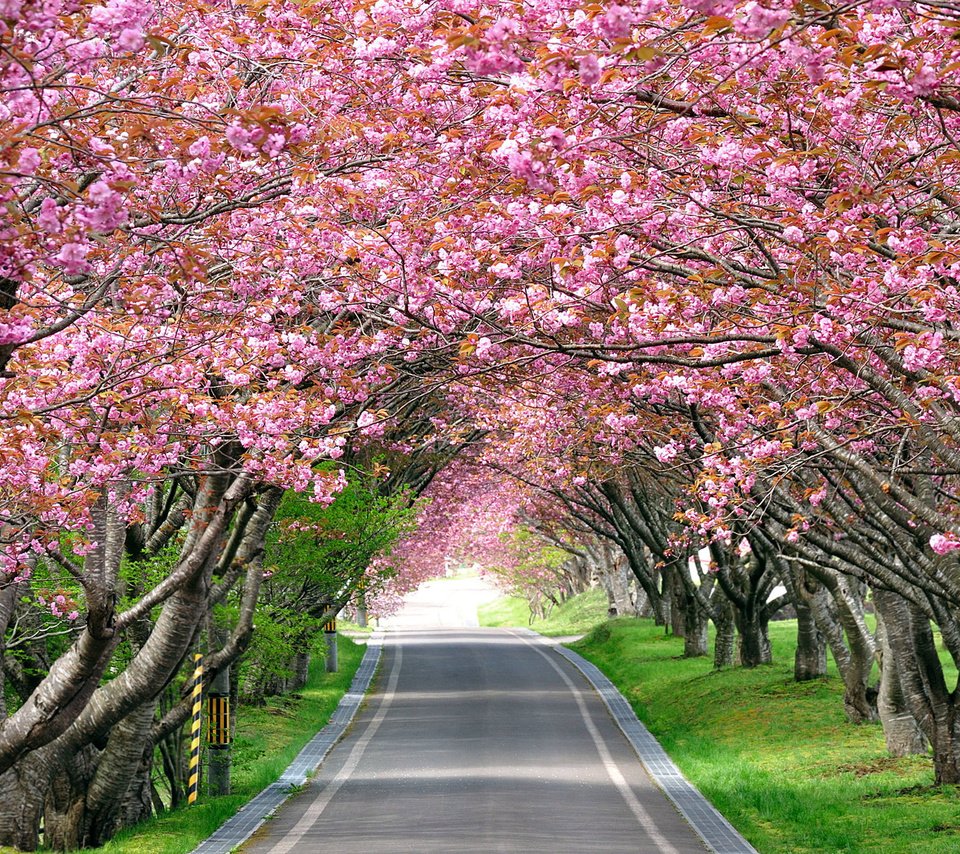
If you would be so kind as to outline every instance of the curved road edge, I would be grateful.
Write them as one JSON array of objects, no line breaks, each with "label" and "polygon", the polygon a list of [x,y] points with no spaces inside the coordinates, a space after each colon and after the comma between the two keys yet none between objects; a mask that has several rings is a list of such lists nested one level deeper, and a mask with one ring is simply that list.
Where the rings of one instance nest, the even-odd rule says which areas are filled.
[{"label": "curved road edge", "polygon": [[268,786],[248,802],[209,837],[193,850],[192,854],[228,854],[252,836],[255,832],[276,810],[319,766],[353,720],[369,688],[381,657],[384,633],[378,630],[369,637],[366,650],[348,691],[342,698],[328,724],[319,731],[301,751],[277,781]]},{"label": "curved road edge", "polygon": [[593,686],[603,700],[615,721],[630,742],[648,773],[686,819],[710,850],[719,854],[759,854],[756,850],[704,796],[683,775],[656,739],[638,719],[633,709],[616,687],[596,666],[572,650],[529,629],[516,630],[549,646],[575,666]]}]

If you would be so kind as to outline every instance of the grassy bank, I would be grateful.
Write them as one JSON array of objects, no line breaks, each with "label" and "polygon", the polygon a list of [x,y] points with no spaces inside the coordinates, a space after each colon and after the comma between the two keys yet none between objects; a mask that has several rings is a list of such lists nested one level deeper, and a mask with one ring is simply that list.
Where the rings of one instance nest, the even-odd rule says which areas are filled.
[{"label": "grassy bank", "polygon": [[789,852],[883,852],[887,854],[936,854],[960,850],[960,802],[957,787],[935,787],[929,757],[888,758],[879,725],[854,726],[846,722],[842,708],[842,687],[835,673],[825,680],[799,684],[792,679],[796,624],[790,620],[770,627],[776,664],[749,670],[737,668],[714,672],[709,659],[682,660],[682,640],[667,636],[649,621],[624,619],[599,626],[590,636],[572,646],[603,669],[618,686],[681,769],[762,854]]},{"label": "grassy bank", "polygon": [[[257,793],[278,778],[300,750],[329,719],[351,682],[366,648],[340,635],[339,640],[339,673],[326,674],[324,656],[314,656],[307,684],[298,698],[273,698],[262,708],[242,706],[237,715],[237,732],[233,750],[232,795],[219,798],[200,797],[197,804],[152,819],[122,833],[101,849],[106,854],[187,854]],[[15,849],[0,847],[0,854],[14,854]]]},{"label": "grassy bank", "polygon": [[504,597],[482,606],[478,610],[479,623],[484,626],[527,626],[542,634],[549,636],[583,635],[607,619],[607,598],[601,589],[593,589],[570,599],[552,609],[545,619],[533,618],[525,599],[517,597]]},{"label": "grassy bank", "polygon": [[262,708],[243,706],[238,713],[232,777],[233,795],[219,798],[201,797],[195,805],[151,820],[123,833],[102,849],[107,854],[187,854],[256,794],[279,777],[300,750],[329,719],[351,682],[366,648],[339,635],[339,673],[326,674],[324,656],[314,656],[306,686],[297,698],[275,698]]}]

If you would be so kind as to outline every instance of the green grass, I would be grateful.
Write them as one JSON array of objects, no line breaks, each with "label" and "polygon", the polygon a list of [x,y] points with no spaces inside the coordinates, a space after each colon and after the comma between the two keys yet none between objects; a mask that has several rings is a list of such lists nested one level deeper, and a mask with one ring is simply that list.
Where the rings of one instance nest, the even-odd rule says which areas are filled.
[{"label": "green grass", "polygon": [[372,634],[375,629],[373,622],[373,618],[368,619],[368,626],[362,626],[345,618],[337,617],[337,627],[338,631],[345,632],[349,635],[360,634]]},{"label": "green grass", "polygon": [[830,852],[883,852],[887,854],[937,854],[960,850],[960,802],[957,787],[935,787],[929,757],[888,758],[879,725],[854,726],[845,720],[842,705],[842,686],[834,671],[827,679],[799,684],[791,678],[796,625],[790,620],[771,625],[775,664],[750,670],[736,668],[715,672],[709,659],[682,659],[682,640],[668,636],[648,620],[620,619],[601,626],[572,647],[599,666],[614,681],[684,773],[763,854]]},{"label": "green grass", "polygon": [[[364,647],[339,635],[339,673],[329,675],[324,671],[325,661],[323,655],[313,656],[307,685],[300,693],[301,699],[275,697],[263,709],[243,706],[238,710],[236,739],[233,748],[232,795],[216,798],[200,797],[196,804],[154,818],[121,833],[100,850],[109,854],[187,854],[257,793],[278,778],[300,750],[329,719],[350,684],[364,652]],[[0,846],[0,854],[14,854],[15,849]]]},{"label": "green grass", "polygon": [[595,588],[574,597],[552,609],[545,619],[533,619],[526,600],[518,597],[504,597],[482,606],[478,610],[479,623],[483,626],[499,627],[506,626],[527,626],[544,635],[553,636],[582,635],[607,618],[607,598],[602,590]]}]

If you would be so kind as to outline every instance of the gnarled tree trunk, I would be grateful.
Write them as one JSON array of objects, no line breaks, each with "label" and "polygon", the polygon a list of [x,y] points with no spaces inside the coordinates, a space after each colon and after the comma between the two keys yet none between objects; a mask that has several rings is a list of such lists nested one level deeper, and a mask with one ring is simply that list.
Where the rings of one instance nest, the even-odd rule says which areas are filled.
[{"label": "gnarled tree trunk", "polygon": [[933,751],[935,777],[937,784],[960,784],[960,719],[956,693],[948,690],[930,624],[929,616],[914,602],[910,602],[897,593],[878,588],[874,592],[874,600],[883,620],[885,636],[892,654],[898,661],[902,694],[908,708],[929,741]]},{"label": "gnarled tree trunk", "polygon": [[875,640],[866,623],[864,610],[862,585],[827,567],[807,567],[795,585],[798,599],[808,607],[819,631],[829,646],[844,684],[844,707],[847,718],[853,723],[873,722],[879,719],[876,704],[877,690],[871,684],[871,673],[875,658]]},{"label": "gnarled tree trunk", "polygon": [[[228,488],[227,476],[211,476],[205,485],[178,563],[169,577],[116,620],[118,630],[148,612],[151,604],[165,600],[154,629],[125,669],[113,679],[97,688],[97,680],[81,682],[86,695],[81,710],[71,724],[42,750],[35,750],[20,759],[3,781],[8,786],[21,789],[17,800],[26,804],[17,820],[0,825],[0,843],[35,846],[42,812],[57,765],[56,757],[69,757],[73,763],[93,745],[107,744],[110,736],[129,715],[156,698],[179,668],[206,611],[210,581],[210,569],[219,554],[224,533],[235,506],[252,492],[252,484],[243,477]],[[76,797],[68,797],[62,813],[62,840],[80,838],[86,833],[83,816],[88,812],[86,797],[93,796],[89,811],[93,817],[107,817],[115,788],[122,800],[138,770],[144,748],[142,743],[117,768],[116,780],[111,780],[101,797],[95,788]],[[71,668],[70,676],[79,680],[84,668]],[[97,833],[102,836],[110,821],[104,821]],[[20,749],[30,739],[21,739]]]},{"label": "gnarled tree trunk", "polygon": [[797,647],[795,657],[794,675],[797,682],[807,681],[824,677],[827,672],[827,644],[826,639],[819,629],[810,606],[803,596],[796,595],[793,600],[797,616]]},{"label": "gnarled tree trunk", "polygon": [[720,592],[716,603],[714,620],[716,629],[714,652],[714,668],[732,667],[735,662],[735,651],[736,639],[733,604]]},{"label": "gnarled tree trunk", "polygon": [[881,677],[877,702],[877,706],[887,748],[890,755],[896,757],[926,753],[928,746],[927,738],[908,707],[902,684],[900,671],[901,665],[890,645],[882,615],[878,610],[877,617],[878,629],[877,633],[878,645],[881,662]]},{"label": "gnarled tree trunk", "polygon": [[772,662],[772,654],[769,637],[768,622],[757,610],[737,610],[733,613],[738,633],[738,649],[740,662],[742,666],[749,668]]},{"label": "gnarled tree trunk", "polygon": [[33,751],[18,761],[14,767],[0,775],[0,844],[8,845],[23,851],[34,851],[38,849],[40,828],[46,800],[52,781],[61,769],[61,758],[59,752],[50,745]]},{"label": "gnarled tree trunk", "polygon": [[[56,785],[45,815],[46,844],[56,850],[72,850],[79,847],[100,847],[131,818],[140,819],[149,814],[152,807],[148,789],[143,793],[142,771],[148,754],[152,757],[153,747],[151,733],[156,702],[155,698],[142,704],[118,722],[111,730],[105,749],[89,759],[68,792],[58,793]],[[141,800],[145,793],[147,798],[145,805]]]}]

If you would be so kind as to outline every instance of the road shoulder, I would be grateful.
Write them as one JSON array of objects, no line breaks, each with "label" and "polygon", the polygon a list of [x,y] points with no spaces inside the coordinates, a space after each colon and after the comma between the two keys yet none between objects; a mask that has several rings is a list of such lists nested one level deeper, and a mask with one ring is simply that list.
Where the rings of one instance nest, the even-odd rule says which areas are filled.
[{"label": "road shoulder", "polygon": [[615,721],[633,747],[645,768],[656,783],[674,804],[711,851],[721,854],[759,854],[756,850],[683,775],[659,743],[639,720],[630,705],[612,682],[593,664],[552,638],[544,637],[529,629],[515,630],[538,639],[542,643],[551,647],[580,671],[600,695]]},{"label": "road shoulder", "polygon": [[317,733],[298,755],[277,781],[268,786],[246,804],[194,850],[191,854],[228,854],[252,836],[256,831],[308,778],[319,766],[353,720],[375,675],[383,647],[383,632],[378,631],[368,636],[367,649],[348,691],[341,700],[329,723]]}]

